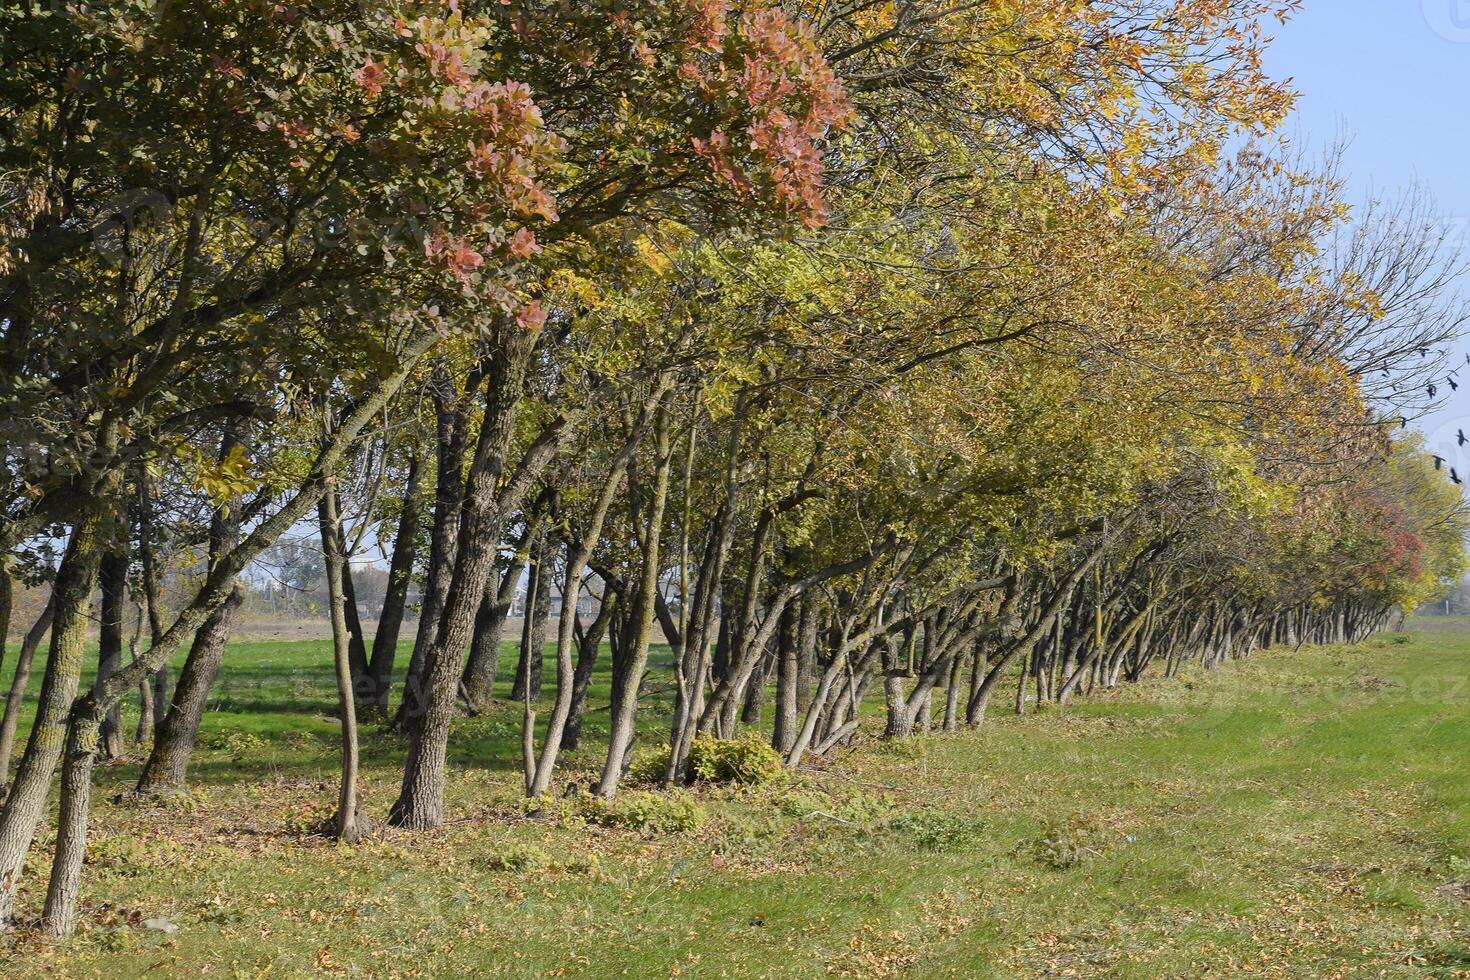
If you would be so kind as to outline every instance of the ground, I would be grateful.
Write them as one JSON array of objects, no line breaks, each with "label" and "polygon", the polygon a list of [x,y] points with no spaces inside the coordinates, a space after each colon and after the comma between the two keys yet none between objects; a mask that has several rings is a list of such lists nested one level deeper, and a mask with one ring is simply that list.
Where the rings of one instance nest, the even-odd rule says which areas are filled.
[{"label": "ground", "polygon": [[[869,739],[785,783],[752,788],[699,788],[675,815],[709,814],[700,828],[657,833],[587,823],[568,802],[549,820],[526,820],[519,805],[516,707],[459,723],[446,828],[426,835],[384,831],[352,850],[309,833],[335,800],[335,722],[325,714],[332,688],[325,642],[240,643],[231,648],[194,769],[195,793],[163,807],[109,801],[136,777],[137,761],[101,769],[79,936],[59,946],[22,931],[0,941],[0,976],[769,977],[1470,977],[1470,632],[1386,634],[1358,647],[1268,651],[1218,669],[1129,687],[1038,716],[995,715],[981,730],[893,744]],[[403,747],[396,737],[368,728],[364,782],[369,809],[380,816],[392,800]],[[656,691],[646,712],[648,743],[666,716],[667,691]],[[36,913],[44,868],[32,862],[22,908]],[[568,775],[591,772],[598,760],[592,748],[566,758]],[[588,746],[601,744],[606,711],[591,717]]]}]

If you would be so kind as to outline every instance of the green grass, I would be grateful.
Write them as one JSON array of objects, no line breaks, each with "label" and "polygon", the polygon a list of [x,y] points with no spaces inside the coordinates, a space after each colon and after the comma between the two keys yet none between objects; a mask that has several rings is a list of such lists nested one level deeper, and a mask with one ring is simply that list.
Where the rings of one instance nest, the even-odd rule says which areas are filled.
[{"label": "green grass", "polygon": [[[447,827],[429,835],[384,831],[356,850],[335,846],[303,831],[333,805],[336,750],[326,643],[240,643],[231,648],[194,768],[196,794],[167,806],[109,803],[136,776],[137,761],[101,768],[80,935],[62,947],[21,932],[0,945],[0,975],[116,976],[907,977],[1450,977],[1470,975],[1470,907],[1442,887],[1470,880],[1470,632],[1380,637],[1359,647],[1265,652],[1215,671],[1144,683],[1023,719],[997,713],[983,730],[895,745],[869,740],[781,786],[697,791],[712,819],[700,830],[653,838],[575,820],[527,821],[518,806],[518,707],[458,723]],[[394,797],[403,745],[370,725],[365,736],[366,802],[380,816]],[[587,748],[564,760],[570,779],[597,767],[606,711],[590,716]],[[648,742],[667,721],[667,693],[648,699]],[[38,847],[22,905],[34,912],[43,886]],[[179,927],[172,936],[141,924],[163,916]],[[606,705],[606,676],[599,677],[591,706]]]}]

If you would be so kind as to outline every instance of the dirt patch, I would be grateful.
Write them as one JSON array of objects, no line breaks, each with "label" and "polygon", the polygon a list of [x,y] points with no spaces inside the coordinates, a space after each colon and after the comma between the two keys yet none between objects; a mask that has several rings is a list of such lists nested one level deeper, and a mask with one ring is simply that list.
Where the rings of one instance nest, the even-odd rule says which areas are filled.
[{"label": "dirt patch", "polygon": [[1447,883],[1436,888],[1435,893],[1438,897],[1453,901],[1470,903],[1470,881],[1455,883]]}]

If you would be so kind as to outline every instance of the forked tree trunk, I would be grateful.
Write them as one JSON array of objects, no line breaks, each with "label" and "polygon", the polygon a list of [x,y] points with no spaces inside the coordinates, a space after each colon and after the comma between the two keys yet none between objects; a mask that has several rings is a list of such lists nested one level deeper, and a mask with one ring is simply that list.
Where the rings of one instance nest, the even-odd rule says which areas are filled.
[{"label": "forked tree trunk", "polygon": [[410,727],[410,741],[400,793],[389,815],[395,825],[416,830],[437,827],[443,822],[443,801],[448,742],[465,652],[472,637],[473,621],[491,571],[507,514],[519,507],[525,493],[556,454],[566,431],[567,418],[559,417],[533,441],[512,474],[507,472],[516,411],[536,337],[513,324],[500,327],[511,334],[496,337],[487,344],[487,387],[484,416],[475,455],[463,490],[457,538],[461,541],[433,641],[423,658],[422,712]]},{"label": "forked tree trunk", "polygon": [[[539,759],[529,752],[525,755],[527,795],[534,799],[547,794],[576,694],[576,669],[573,664],[571,651],[578,621],[577,607],[582,588],[582,579],[593,551],[601,539],[606,516],[621,485],[627,464],[636,448],[641,424],[615,461],[601,488],[588,525],[578,542],[567,544],[565,574],[562,590],[562,604],[556,644],[556,695]],[[527,712],[523,737],[527,745],[534,749],[533,717]],[[550,549],[543,547],[543,559],[550,559]]]}]

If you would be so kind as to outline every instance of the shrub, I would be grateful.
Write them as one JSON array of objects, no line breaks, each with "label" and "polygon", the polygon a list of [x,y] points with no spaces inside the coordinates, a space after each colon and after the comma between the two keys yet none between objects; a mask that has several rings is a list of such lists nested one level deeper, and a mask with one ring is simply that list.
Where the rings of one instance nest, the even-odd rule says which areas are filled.
[{"label": "shrub", "polygon": [[85,862],[89,864],[122,877],[134,877],[145,873],[149,867],[147,850],[141,842],[125,834],[118,834],[99,838],[89,843],[85,853]]},{"label": "shrub", "polygon": [[671,751],[669,745],[665,744],[652,749],[636,752],[626,774],[628,780],[634,784],[651,786],[657,784],[663,779]]},{"label": "shrub", "polygon": [[498,853],[490,857],[486,863],[491,870],[521,873],[538,871],[551,867],[554,863],[550,854],[538,845],[510,843],[504,846]]},{"label": "shrub", "polygon": [[785,773],[781,756],[763,739],[752,732],[733,739],[720,739],[709,736],[697,736],[691,745],[690,758],[691,770],[698,779],[709,782],[728,782],[746,785],[759,785],[773,781]]},{"label": "shrub", "polygon": [[798,790],[781,793],[774,801],[777,810],[788,816],[804,819],[823,818],[845,825],[863,828],[889,817],[894,806],[886,796],[858,790],[836,793],[829,790],[816,789]]},{"label": "shrub", "polygon": [[628,794],[611,803],[589,794],[578,799],[578,813],[591,824],[635,829],[651,835],[669,834],[694,830],[702,826],[709,817],[705,809],[686,792],[674,791],[668,793],[636,792]]},{"label": "shrub", "polygon": [[723,815],[719,822],[718,832],[714,837],[714,852],[722,857],[739,859],[759,863],[780,859],[785,849],[773,844],[784,835],[785,826],[776,813],[736,809]]},{"label": "shrub", "polygon": [[876,751],[882,754],[905,760],[915,760],[922,759],[928,756],[932,738],[927,736],[914,735],[904,738],[885,738],[877,741],[875,747]]},{"label": "shrub", "polygon": [[269,741],[260,735],[252,732],[236,730],[226,730],[209,735],[208,743],[211,748],[228,753],[234,761],[239,761],[247,757],[259,754],[269,747]]},{"label": "shrub", "polygon": [[569,874],[575,874],[596,875],[601,869],[601,860],[596,854],[583,852],[574,852],[559,864],[560,869]]},{"label": "shrub", "polygon": [[984,826],[980,818],[937,810],[924,809],[902,813],[892,821],[889,828],[905,836],[917,849],[934,852],[949,852],[973,845],[982,834]]}]

